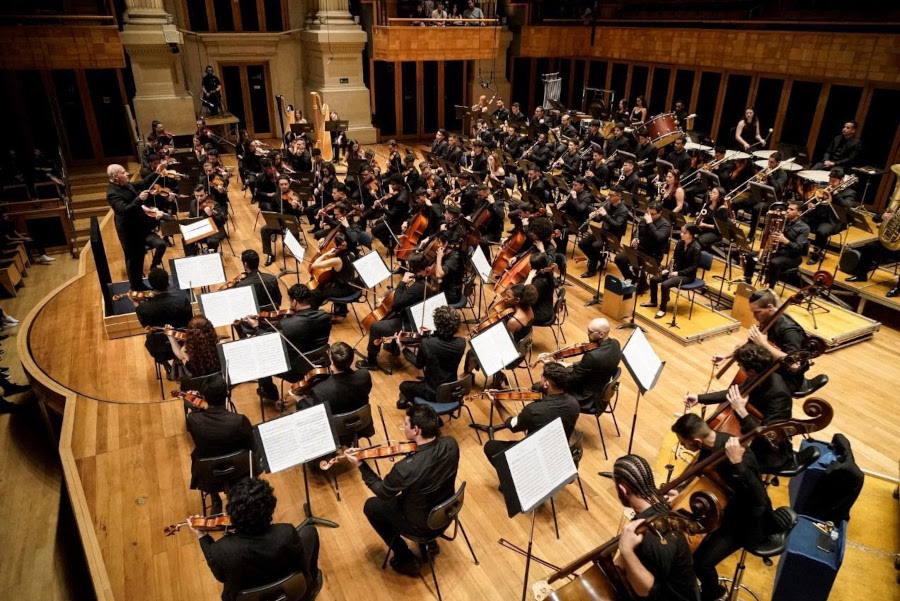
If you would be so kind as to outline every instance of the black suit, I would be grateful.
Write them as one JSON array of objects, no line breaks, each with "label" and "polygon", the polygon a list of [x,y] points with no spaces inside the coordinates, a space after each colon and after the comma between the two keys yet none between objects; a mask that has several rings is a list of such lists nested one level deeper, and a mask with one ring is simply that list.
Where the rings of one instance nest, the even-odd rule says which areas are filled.
[{"label": "black suit", "polygon": [[679,152],[671,151],[666,157],[666,161],[672,164],[674,168],[678,170],[683,179],[686,174],[686,172],[689,168],[691,159],[689,154],[686,150],[682,150]]},{"label": "black suit", "polygon": [[[603,216],[598,215],[593,218],[593,222],[600,223],[603,230],[609,232],[620,240],[625,233],[630,215],[628,209],[622,201],[614,207],[610,202],[606,204],[607,213]],[[604,249],[604,244],[597,240],[591,231],[587,229],[587,232],[577,244],[588,259],[588,271],[595,271],[605,265],[605,255],[601,254]]]},{"label": "black suit", "polygon": [[433,154],[440,158],[444,158],[448,151],[449,146],[447,141],[443,140],[439,141],[435,140],[432,144],[431,151]]},{"label": "black suit", "polygon": [[253,286],[254,288],[257,301],[260,310],[269,311],[277,310],[280,306],[282,301],[282,294],[276,277],[270,274],[257,271],[252,273],[236,284],[235,287]]},{"label": "black suit", "polygon": [[155,178],[155,174],[146,179],[122,186],[110,182],[107,188],[107,200],[115,215],[115,227],[123,250],[129,282],[132,290],[139,291],[147,289],[143,283],[143,263],[146,244],[150,244],[154,251],[153,264],[160,263],[166,247],[164,242],[157,236],[151,233],[156,224],[156,220],[147,216],[141,206],[145,202],[140,199],[137,188],[143,188]]},{"label": "black suit", "polygon": [[307,591],[314,589],[314,583],[318,573],[319,538],[315,526],[307,526],[298,530],[289,524],[273,524],[263,533],[256,535],[247,535],[236,532],[227,534],[217,542],[209,534],[200,539],[200,545],[209,566],[216,579],[224,583],[222,601],[233,601],[241,591],[275,582],[294,572],[303,572],[307,578]]},{"label": "black suit", "polygon": [[[286,345],[289,360],[290,370],[276,376],[282,379],[295,382],[304,376],[313,366],[293,348],[296,347],[304,354],[311,352],[328,344],[332,324],[330,315],[320,310],[308,308],[297,311],[293,316],[283,318],[278,322],[274,322],[290,343]],[[270,376],[258,379],[259,386],[268,398],[278,398],[278,390],[274,385]],[[269,328],[266,324],[260,323],[259,333],[264,333]]]},{"label": "black suit", "polygon": [[[811,233],[815,234],[812,246],[819,250],[824,250],[827,246],[829,237],[834,234],[846,229],[831,205],[819,205],[807,214],[803,215],[802,219],[809,225]],[[847,189],[832,196],[832,203],[836,206],[846,210],[851,208],[856,199],[856,192],[852,189]]]},{"label": "black suit", "polygon": [[[649,255],[658,261],[661,261],[667,249],[672,230],[671,225],[663,216],[648,224],[642,218],[638,228],[638,250]],[[617,254],[614,261],[625,279],[634,280],[635,276],[632,266],[627,255],[623,252]]]},{"label": "black suit", "polygon": [[673,260],[673,269],[665,276],[651,276],[650,281],[651,303],[657,303],[658,288],[661,289],[661,295],[659,309],[665,311],[669,300],[671,288],[694,282],[701,259],[701,248],[698,240],[692,240],[691,245],[685,245],[683,240],[676,243]]},{"label": "black suit", "polygon": [[[143,301],[136,306],[135,310],[139,323],[144,327],[152,326],[159,327],[170,325],[176,328],[185,328],[193,315],[192,307],[188,298],[166,292],[157,295],[150,299]],[[168,338],[161,332],[148,332],[145,343],[145,347],[153,358],[160,363],[164,363],[174,358]]]},{"label": "black suit", "polygon": [[186,416],[186,425],[195,446],[191,454],[192,464],[192,476],[191,487],[208,492],[223,492],[222,487],[213,482],[200,480],[194,470],[196,460],[226,455],[233,452],[252,448],[253,443],[252,426],[246,416],[228,411],[224,406],[210,406],[206,411],[193,411]]},{"label": "black suit", "polygon": [[583,355],[580,361],[569,368],[566,385],[567,392],[574,397],[579,404],[582,411],[592,414],[596,408],[595,399],[599,398],[603,389],[615,373],[618,367],[621,357],[621,350],[619,342],[615,339],[608,337],[601,341],[598,347]]},{"label": "black suit", "polygon": [[437,389],[443,384],[454,382],[457,378],[459,365],[466,348],[466,340],[460,337],[454,337],[448,340],[435,336],[423,339],[413,359],[415,367],[423,370],[424,378],[420,380],[401,382],[399,389],[401,398],[411,402],[414,397],[419,397],[429,401],[435,401]]},{"label": "black suit", "polygon": [[837,135],[831,142],[823,155],[822,161],[811,168],[814,170],[825,170],[824,161],[832,161],[835,167],[844,167],[845,169],[857,165],[862,151],[861,142],[855,138],[846,139],[843,135]]},{"label": "black suit", "polygon": [[372,385],[371,373],[367,370],[349,370],[344,372],[336,373],[314,387],[310,393],[314,404],[328,403],[333,416],[354,411],[368,404]]}]

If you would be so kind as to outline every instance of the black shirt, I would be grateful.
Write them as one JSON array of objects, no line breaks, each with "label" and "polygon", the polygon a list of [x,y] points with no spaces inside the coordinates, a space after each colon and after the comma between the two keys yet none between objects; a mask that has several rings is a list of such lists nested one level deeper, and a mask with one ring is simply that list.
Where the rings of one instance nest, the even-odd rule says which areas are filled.
[{"label": "black shirt", "polygon": [[838,135],[830,143],[823,156],[823,161],[829,160],[833,162],[835,166],[852,166],[856,165],[862,150],[861,143],[858,139],[854,138],[847,139],[842,135]]},{"label": "black shirt", "polygon": [[596,216],[594,220],[599,221],[602,225],[602,229],[611,233],[619,240],[623,237],[626,231],[630,214],[627,207],[622,201],[618,205],[614,206],[610,203],[607,207],[607,214],[604,216]]},{"label": "black shirt", "polygon": [[145,327],[149,326],[162,327],[166,325],[171,325],[176,328],[184,328],[193,316],[191,304],[187,297],[175,295],[167,292],[158,293],[152,298],[146,300],[137,305],[135,310],[139,323]]},{"label": "black shirt", "polygon": [[638,232],[638,250],[647,254],[653,257],[658,261],[665,255],[671,233],[671,225],[664,217],[660,217],[654,221],[647,223],[642,219],[639,224]]},{"label": "black shirt", "polygon": [[615,339],[608,337],[601,341],[598,347],[583,355],[580,361],[569,368],[567,377],[566,390],[576,399],[583,410],[591,410],[595,408],[595,395],[599,395],[617,370],[621,357],[620,343]]},{"label": "black shirt", "polygon": [[554,314],[554,296],[555,286],[553,282],[553,276],[549,274],[539,274],[531,281],[538,293],[538,297],[533,307],[535,324],[546,324],[553,320]]},{"label": "black shirt", "polygon": [[390,473],[383,480],[365,462],[360,465],[361,474],[365,483],[376,496],[384,500],[393,500],[399,497],[403,518],[419,528],[425,528],[429,512],[436,506],[451,497],[455,492],[455,484],[459,461],[459,448],[456,440],[449,436],[441,436],[428,443],[418,446],[417,450],[396,463]]},{"label": "black shirt", "polygon": [[[805,330],[791,317],[783,313],[774,324],[767,330],[767,339],[785,353],[790,353],[803,349],[807,338]],[[797,391],[802,385],[810,364],[806,364],[795,372],[783,366],[779,368],[778,372],[792,391]]]},{"label": "black shirt", "polygon": [[557,418],[561,418],[566,438],[570,438],[575,428],[579,415],[579,405],[573,396],[567,393],[552,395],[546,395],[540,400],[529,403],[518,415],[507,419],[505,423],[512,432],[524,432],[528,435],[551,423]]},{"label": "black shirt", "polygon": [[243,450],[251,449],[253,444],[252,426],[246,416],[228,411],[224,406],[210,406],[206,411],[194,411],[186,416],[186,425],[195,446],[191,454],[192,464],[192,474],[191,487],[206,491],[215,491],[219,485],[213,482],[206,482],[199,478],[195,471],[196,460],[206,458],[216,457]]},{"label": "black shirt", "polygon": [[372,387],[372,380],[369,370],[362,369],[360,370],[349,370],[345,372],[335,373],[315,386],[310,393],[314,400],[314,404],[329,403],[332,415],[347,413],[357,410],[369,403],[369,397]]},{"label": "black shirt", "polygon": [[779,245],[775,256],[802,257],[808,250],[810,227],[803,220],[798,218],[791,222],[787,222],[784,227],[783,233],[791,242]]},{"label": "black shirt", "polygon": [[[671,530],[661,539],[657,536],[646,533],[636,549],[635,553],[640,562],[654,576],[654,583],[646,599],[650,601],[694,601],[699,599],[699,591],[693,568],[693,563],[690,549],[684,535]],[[652,506],[636,515],[635,519],[650,519],[658,513]]]},{"label": "black shirt", "polygon": [[424,338],[419,346],[416,356],[415,367],[423,369],[425,382],[432,391],[436,391],[440,385],[452,382],[457,379],[459,365],[466,348],[466,339],[459,337],[454,337],[448,340],[435,336]]},{"label": "black shirt", "polygon": [[696,279],[697,273],[701,258],[701,248],[698,241],[695,239],[688,245],[682,240],[676,244],[673,255],[673,268],[669,276],[680,276],[685,278],[691,282]]},{"label": "black shirt", "polygon": [[[286,338],[303,353],[307,353],[322,347],[328,344],[332,324],[330,315],[323,311],[309,308],[298,311],[292,316],[283,318],[280,323],[281,329]],[[311,366],[305,361],[290,344],[287,345],[290,364],[293,368],[297,364],[295,370],[299,375],[305,374]]]}]

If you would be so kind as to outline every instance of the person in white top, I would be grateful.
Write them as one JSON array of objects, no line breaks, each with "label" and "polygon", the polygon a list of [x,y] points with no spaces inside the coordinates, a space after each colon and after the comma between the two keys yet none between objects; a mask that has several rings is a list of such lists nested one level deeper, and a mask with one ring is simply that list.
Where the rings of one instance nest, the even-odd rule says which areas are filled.
[{"label": "person in white top", "polygon": [[[443,2],[438,1],[435,9],[431,13],[431,19],[446,19],[448,15],[447,11],[444,8]],[[433,22],[432,25],[439,26],[444,26],[445,22],[442,20],[441,21]]]}]

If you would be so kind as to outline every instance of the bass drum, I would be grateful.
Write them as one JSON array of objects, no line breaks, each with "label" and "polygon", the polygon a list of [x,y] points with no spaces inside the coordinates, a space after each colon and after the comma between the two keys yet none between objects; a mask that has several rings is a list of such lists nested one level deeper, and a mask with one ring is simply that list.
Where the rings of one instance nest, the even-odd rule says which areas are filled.
[{"label": "bass drum", "polygon": [[648,121],[645,126],[653,146],[657,148],[661,148],[684,136],[684,132],[676,125],[676,118],[674,113],[663,113],[655,116]]}]

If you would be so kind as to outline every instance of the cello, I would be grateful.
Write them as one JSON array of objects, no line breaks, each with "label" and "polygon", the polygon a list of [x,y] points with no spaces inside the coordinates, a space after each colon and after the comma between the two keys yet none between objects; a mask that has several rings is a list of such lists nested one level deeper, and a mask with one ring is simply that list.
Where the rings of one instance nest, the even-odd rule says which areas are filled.
[{"label": "cello", "polygon": [[527,234],[520,228],[515,231],[509,238],[492,264],[491,277],[496,278],[500,276],[509,266],[513,259],[518,253],[524,245],[527,240]]},{"label": "cello", "polygon": [[395,249],[396,259],[405,261],[416,249],[424,233],[427,229],[429,225],[429,219],[427,215],[420,210],[412,219],[403,233],[398,238],[399,242]]},{"label": "cello", "polygon": [[369,331],[372,324],[384,318],[391,313],[394,297],[394,290],[392,289],[387,292],[381,299],[378,305],[360,322],[365,332]]},{"label": "cello", "polygon": [[312,265],[327,252],[334,249],[336,253],[347,249],[346,239],[339,246],[335,240],[340,231],[340,227],[335,227],[325,238],[321,248],[316,252],[310,260],[310,279],[307,285],[311,290],[316,288],[329,281],[334,275],[334,270],[330,268],[313,268]]}]

